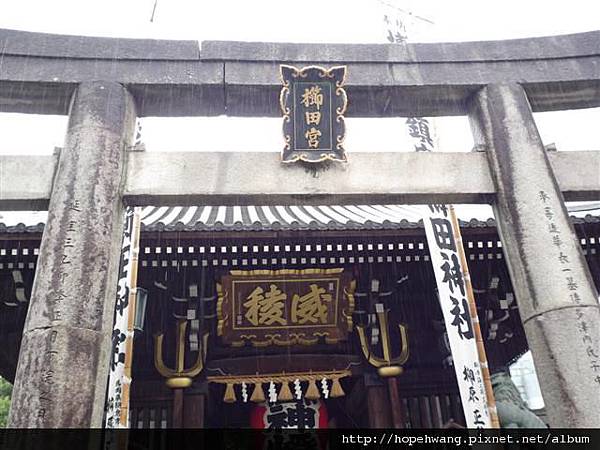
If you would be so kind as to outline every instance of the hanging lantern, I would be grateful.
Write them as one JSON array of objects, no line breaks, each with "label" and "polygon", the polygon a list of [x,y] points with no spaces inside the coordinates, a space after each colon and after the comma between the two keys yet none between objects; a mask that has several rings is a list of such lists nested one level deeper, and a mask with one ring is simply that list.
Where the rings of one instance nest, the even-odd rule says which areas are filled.
[{"label": "hanging lantern", "polygon": [[146,309],[148,296],[148,292],[145,288],[137,287],[136,290],[135,312],[134,315],[134,331],[139,333],[143,332],[145,320]]}]

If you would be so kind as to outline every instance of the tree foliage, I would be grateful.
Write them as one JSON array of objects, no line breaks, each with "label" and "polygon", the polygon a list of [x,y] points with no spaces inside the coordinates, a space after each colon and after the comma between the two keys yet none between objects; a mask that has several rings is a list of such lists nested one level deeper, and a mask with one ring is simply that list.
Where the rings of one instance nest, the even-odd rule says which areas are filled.
[{"label": "tree foliage", "polygon": [[12,386],[9,382],[5,380],[0,377],[0,428],[5,428],[7,422],[11,396],[12,390]]}]

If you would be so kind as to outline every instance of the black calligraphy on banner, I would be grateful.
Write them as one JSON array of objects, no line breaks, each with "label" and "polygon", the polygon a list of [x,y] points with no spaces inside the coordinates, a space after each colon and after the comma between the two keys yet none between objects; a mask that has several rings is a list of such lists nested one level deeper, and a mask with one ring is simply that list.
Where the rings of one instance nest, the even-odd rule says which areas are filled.
[{"label": "black calligraphy on banner", "polygon": [[440,204],[431,204],[429,208],[430,213],[424,215],[424,224],[432,263],[437,284],[439,300],[446,327],[448,341],[452,356],[452,360],[461,397],[467,428],[483,428],[492,426],[481,370],[480,358],[475,337],[474,323],[471,317],[471,306],[469,302],[469,289],[466,268],[463,264],[465,257],[458,252],[463,250],[459,230],[455,228],[456,220],[451,206]]},{"label": "black calligraphy on banner", "polygon": [[129,304],[129,296],[130,292],[128,282],[130,267],[131,254],[133,221],[134,217],[133,212],[129,213],[129,210],[126,214],[125,224],[123,236],[123,241],[120,259],[117,296],[115,310],[122,317]]},{"label": "black calligraphy on banner", "polygon": [[128,329],[128,315],[130,307],[129,299],[131,288],[129,284],[132,267],[132,261],[134,226],[134,208],[127,208],[125,212],[123,237],[121,249],[117,290],[114,306],[115,306],[113,325],[110,366],[106,406],[106,416],[105,425],[109,428],[128,425],[121,423],[121,413],[123,386],[123,373],[126,357],[126,345]]},{"label": "black calligraphy on banner", "polygon": [[125,354],[122,348],[121,349],[121,344],[125,342],[127,336],[119,329],[114,329],[112,336],[112,351],[111,370],[114,372],[118,364],[124,364],[125,360]]},{"label": "black calligraphy on banner", "polygon": [[[478,376],[476,376],[476,371],[465,365],[463,368],[463,380],[468,386],[468,403],[476,403],[480,402],[476,386],[481,386],[481,378]],[[483,419],[482,412],[477,408],[472,409],[472,421],[473,425],[477,428],[483,428],[486,423]]]},{"label": "black calligraphy on banner", "polygon": [[463,381],[467,381],[472,386],[475,382],[475,377],[473,369],[468,368],[470,367],[465,366],[463,369]]},{"label": "black calligraphy on banner", "polygon": [[441,214],[445,217],[448,217],[448,206],[444,204],[429,204],[428,207],[431,212],[435,214]]},{"label": "black calligraphy on banner", "polygon": [[480,429],[484,428],[485,424],[485,422],[482,417],[482,415],[479,409],[475,409],[474,412],[474,418],[473,422],[476,428]]},{"label": "black calligraphy on banner", "polygon": [[452,226],[449,220],[444,218],[434,218],[430,218],[430,219],[434,232],[435,238],[437,245],[440,250],[446,250],[454,252],[456,251],[456,246],[452,231]]},{"label": "black calligraphy on banner", "polygon": [[443,282],[448,284],[450,291],[453,295],[456,288],[458,294],[465,295],[465,287],[460,264],[456,253],[452,253],[450,259],[447,253],[441,253],[442,257],[445,261],[441,268],[444,273],[444,277]]},{"label": "black calligraphy on banner", "polygon": [[276,429],[286,429],[290,428],[299,429],[313,429],[318,427],[318,412],[319,402],[304,399],[294,402],[287,402],[270,404],[266,413],[265,419],[267,428]]},{"label": "black calligraphy on banner", "polygon": [[443,262],[439,268],[444,275],[442,281],[448,288],[451,294],[450,298],[451,304],[443,307],[447,307],[454,318],[451,323],[455,327],[458,334],[461,339],[474,339],[474,333],[470,313],[466,295],[464,278],[457,251],[457,247],[453,232],[452,225],[448,217],[448,208],[444,205],[429,205],[430,210],[444,216],[440,217],[430,216],[429,220],[431,224],[437,249],[430,250],[438,252]]},{"label": "black calligraphy on banner", "polygon": [[461,339],[473,339],[474,336],[471,318],[470,317],[468,304],[466,299],[462,298],[460,302],[455,298],[451,296],[450,298],[454,307],[450,311],[454,318],[452,323],[457,329],[458,334]]},{"label": "black calligraphy on banner", "polygon": [[479,397],[478,399],[477,394],[475,387],[474,386],[470,386],[469,389],[469,401],[474,402],[475,402],[479,401]]},{"label": "black calligraphy on banner", "polygon": [[412,117],[405,120],[408,127],[409,135],[417,140],[415,147],[415,151],[420,152],[430,152],[434,150],[434,143],[431,134],[429,121],[425,118],[419,117]]}]

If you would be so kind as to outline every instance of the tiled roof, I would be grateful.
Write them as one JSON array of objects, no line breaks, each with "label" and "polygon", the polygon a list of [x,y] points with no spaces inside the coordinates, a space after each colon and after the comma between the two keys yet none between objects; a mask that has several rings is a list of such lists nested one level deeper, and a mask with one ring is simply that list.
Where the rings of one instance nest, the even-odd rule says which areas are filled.
[{"label": "tiled roof", "polygon": [[269,230],[333,230],[417,228],[418,216],[409,207],[396,205],[334,205],[332,206],[206,206],[201,207],[145,208],[142,217],[145,230],[240,230],[256,231]]},{"label": "tiled roof", "polygon": [[[421,228],[420,213],[422,207],[401,205],[340,205],[322,206],[201,206],[179,207],[143,207],[142,214],[142,231],[264,231],[287,230],[364,230]],[[11,223],[0,216],[0,233],[12,233],[43,232],[45,213],[37,213],[22,213]],[[461,226],[471,228],[495,227],[495,220],[487,217],[493,214],[488,206],[477,206],[466,214],[479,216],[468,221],[461,220]],[[600,223],[600,210],[586,208],[570,207],[573,223]],[[461,214],[459,209],[459,217],[470,217]],[[589,212],[597,214],[592,216]]]}]

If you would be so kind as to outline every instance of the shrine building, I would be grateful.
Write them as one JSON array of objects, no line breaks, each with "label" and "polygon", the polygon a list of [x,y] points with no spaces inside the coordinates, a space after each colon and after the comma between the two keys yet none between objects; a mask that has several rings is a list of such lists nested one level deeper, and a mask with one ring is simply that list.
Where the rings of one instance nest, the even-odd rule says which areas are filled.
[{"label": "shrine building", "polygon": [[[9,426],[20,428],[76,427],[185,428],[439,428],[449,426],[503,426],[502,395],[491,386],[523,355],[531,350],[545,406],[541,422],[554,427],[600,427],[600,207],[588,214],[567,208],[566,202],[600,200],[600,151],[553,151],[542,144],[532,113],[600,106],[600,32],[496,42],[388,45],[337,45],[167,41],[67,36],[0,30],[0,112],[69,115],[65,146],[48,156],[0,155],[0,208],[4,211],[49,211],[43,223],[0,224],[0,375],[14,384]],[[283,118],[282,148],[268,152],[146,153],[135,137],[137,117],[221,116]],[[343,117],[398,117],[399,126],[420,126],[421,117],[469,115],[476,148],[439,153],[424,150],[376,153],[343,152]],[[494,217],[456,217],[450,204],[491,204]]]}]

